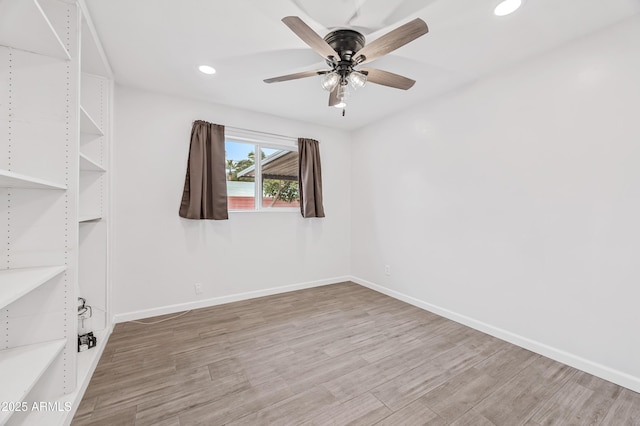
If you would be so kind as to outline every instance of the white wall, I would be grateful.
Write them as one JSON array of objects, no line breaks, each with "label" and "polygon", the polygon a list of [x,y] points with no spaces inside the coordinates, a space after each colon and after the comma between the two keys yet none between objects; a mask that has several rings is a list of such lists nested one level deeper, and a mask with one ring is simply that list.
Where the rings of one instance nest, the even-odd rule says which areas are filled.
[{"label": "white wall", "polygon": [[[480,82],[431,104],[421,105],[354,133],[352,146],[352,273],[359,281],[404,298],[640,391],[640,308],[640,53],[640,18],[636,17],[615,27],[574,42]],[[392,266],[391,276],[384,275],[384,263]]]},{"label": "white wall", "polygon": [[[119,320],[141,317],[235,299],[234,295],[254,296],[267,293],[275,287],[330,281],[348,276],[350,265],[350,138],[345,132],[247,111],[121,87],[117,87],[115,94],[115,139],[113,169],[113,240],[112,259],[113,311]],[[197,221],[180,218],[178,212],[184,183],[192,122],[197,119],[232,126],[285,135],[315,138],[320,141],[323,172],[325,219],[303,219],[298,212],[260,213],[230,213],[229,221]],[[195,296],[194,283],[203,283],[204,294]]]}]

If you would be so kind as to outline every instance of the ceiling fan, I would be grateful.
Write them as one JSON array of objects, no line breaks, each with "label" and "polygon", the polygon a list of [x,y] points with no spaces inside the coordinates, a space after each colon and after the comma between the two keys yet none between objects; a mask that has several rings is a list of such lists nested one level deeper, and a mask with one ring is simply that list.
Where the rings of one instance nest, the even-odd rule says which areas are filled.
[{"label": "ceiling fan", "polygon": [[344,109],[349,93],[349,84],[355,89],[362,87],[368,81],[373,83],[404,90],[409,90],[416,82],[406,77],[383,70],[371,68],[359,68],[359,66],[377,59],[393,51],[427,33],[428,28],[425,22],[418,18],[411,21],[393,30],[370,43],[365,46],[365,37],[359,32],[348,29],[339,29],[331,32],[322,38],[301,19],[296,16],[289,16],[281,19],[293,32],[315,51],[323,57],[330,68],[329,70],[311,70],[267,79],[263,82],[272,83],[322,75],[321,86],[330,93],[329,100],[329,105]]}]

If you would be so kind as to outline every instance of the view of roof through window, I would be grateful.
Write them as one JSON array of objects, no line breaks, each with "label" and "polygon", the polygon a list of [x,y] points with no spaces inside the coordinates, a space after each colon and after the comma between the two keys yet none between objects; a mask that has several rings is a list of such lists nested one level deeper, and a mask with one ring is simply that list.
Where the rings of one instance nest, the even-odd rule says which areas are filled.
[{"label": "view of roof through window", "polygon": [[[299,207],[298,176],[298,152],[294,147],[281,149],[266,147],[251,143],[228,140],[225,143],[226,156],[227,186],[228,205],[230,210],[259,210],[271,208]],[[256,167],[256,154],[259,150],[260,167]],[[258,181],[261,188],[256,188],[256,171],[258,175]],[[260,196],[261,200],[256,204],[256,196]]]}]

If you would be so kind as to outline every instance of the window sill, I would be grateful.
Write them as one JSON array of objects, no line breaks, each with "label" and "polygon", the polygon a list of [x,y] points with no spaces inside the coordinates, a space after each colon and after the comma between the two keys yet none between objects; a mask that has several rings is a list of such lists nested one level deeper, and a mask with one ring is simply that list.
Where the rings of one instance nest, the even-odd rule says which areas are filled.
[{"label": "window sill", "polygon": [[278,208],[277,209],[273,209],[251,210],[230,210],[227,212],[232,213],[265,213],[269,214],[276,213],[296,213],[300,214],[300,209],[298,208]]}]

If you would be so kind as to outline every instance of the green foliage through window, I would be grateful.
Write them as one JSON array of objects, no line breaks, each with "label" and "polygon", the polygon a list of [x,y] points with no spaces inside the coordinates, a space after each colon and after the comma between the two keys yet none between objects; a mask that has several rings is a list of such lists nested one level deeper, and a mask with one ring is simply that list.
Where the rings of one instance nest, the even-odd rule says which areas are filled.
[{"label": "green foliage through window", "polygon": [[[263,207],[282,207],[284,202],[296,207],[299,200],[297,169],[297,152],[293,150],[266,148],[260,150],[262,173],[262,185]],[[255,149],[244,153],[245,157],[238,155],[230,159],[227,151],[226,169],[228,181],[247,182],[254,182],[255,176],[255,150],[258,146],[251,144],[247,144]],[[244,143],[227,141],[227,150],[233,145],[234,147]]]}]

